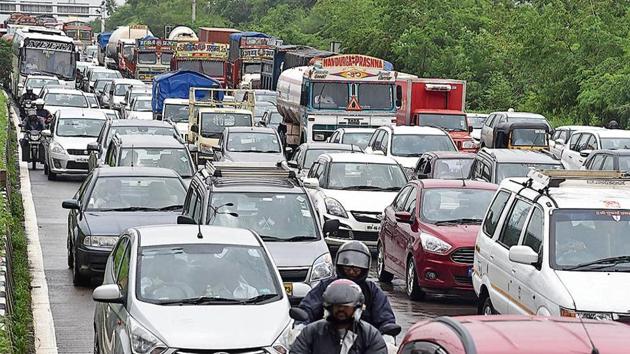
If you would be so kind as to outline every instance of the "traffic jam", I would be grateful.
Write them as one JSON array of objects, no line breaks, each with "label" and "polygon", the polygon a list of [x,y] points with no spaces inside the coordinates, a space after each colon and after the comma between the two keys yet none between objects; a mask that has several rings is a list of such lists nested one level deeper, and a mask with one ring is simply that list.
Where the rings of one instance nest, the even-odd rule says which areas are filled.
[{"label": "traffic jam", "polygon": [[[95,35],[93,41],[79,43],[61,30],[36,26],[10,26],[14,51],[11,90],[21,122],[20,148],[32,176],[45,175],[51,189],[78,180],[70,196],[55,207],[67,213],[66,258],[73,288],[90,290],[94,312],[87,330],[93,331],[94,353],[270,353],[397,353],[401,354],[578,353],[628,353],[630,346],[630,304],[624,285],[630,281],[630,174],[630,133],[615,126],[552,126],[543,115],[503,108],[488,114],[466,112],[466,81],[425,78],[397,71],[389,61],[360,54],[342,54],[287,43],[266,34],[226,28],[174,28],[166,38],[156,38],[146,25],[131,25]],[[409,306],[395,305],[393,298],[402,298],[421,307],[444,298],[467,302],[469,309],[457,315],[436,311],[430,316],[416,316]]]}]

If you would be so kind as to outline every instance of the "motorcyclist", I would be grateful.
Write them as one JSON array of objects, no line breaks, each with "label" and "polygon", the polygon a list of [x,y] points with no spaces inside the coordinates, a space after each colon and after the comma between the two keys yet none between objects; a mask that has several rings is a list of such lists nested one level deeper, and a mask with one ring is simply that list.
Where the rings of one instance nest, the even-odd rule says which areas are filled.
[{"label": "motorcyclist", "polygon": [[323,300],[325,312],[325,318],[307,325],[302,331],[291,347],[290,352],[298,354],[326,354],[330,353],[349,354],[387,354],[387,347],[379,331],[367,322],[361,319],[364,306],[364,296],[360,286],[348,279],[338,279],[329,284],[323,294]]},{"label": "motorcyclist", "polygon": [[38,99],[38,96],[34,93],[32,88],[27,88],[25,93],[21,96],[20,101],[20,108],[22,116],[26,116],[26,112],[24,106],[25,102],[29,101],[32,102]]},{"label": "motorcyclist", "polygon": [[[35,130],[40,132],[44,129],[44,125],[42,121],[38,116],[33,114],[29,114],[22,122],[22,130],[28,133],[29,132]],[[20,145],[22,148],[24,159],[27,156],[31,156],[27,152],[29,148],[29,142],[26,135],[20,139]]]},{"label": "motorcyclist", "polygon": [[43,107],[45,103],[43,99],[40,98],[35,101],[36,113],[39,118],[45,123],[43,124],[48,124],[50,123],[52,119],[52,115],[51,114],[48,110]]},{"label": "motorcyclist", "polygon": [[[354,281],[361,289],[365,299],[365,308],[360,318],[380,330],[387,324],[395,324],[395,317],[387,297],[382,291],[374,282],[367,280],[371,262],[371,254],[367,246],[363,243],[359,241],[350,241],[339,247],[336,257],[336,276],[322,281],[309,292],[304,299],[300,302],[299,307],[308,313],[309,320],[305,324],[316,321],[322,318],[324,314],[324,304],[323,295],[327,287],[334,281],[338,279],[348,279]],[[389,344],[394,342],[394,338],[387,336],[386,340]]]}]

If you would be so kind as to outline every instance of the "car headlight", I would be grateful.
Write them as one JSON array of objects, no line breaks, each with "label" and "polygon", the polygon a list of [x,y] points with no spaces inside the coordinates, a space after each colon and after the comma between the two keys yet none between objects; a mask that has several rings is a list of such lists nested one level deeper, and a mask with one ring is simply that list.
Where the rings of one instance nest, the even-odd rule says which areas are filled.
[{"label": "car headlight", "polygon": [[421,233],[420,236],[422,246],[425,251],[436,254],[442,255],[447,254],[452,247],[451,245],[436,237],[426,233]]},{"label": "car headlight", "polygon": [[118,236],[86,236],[83,240],[84,245],[93,247],[112,248],[118,240]]},{"label": "car headlight", "polygon": [[66,152],[64,148],[58,143],[56,142],[52,142],[50,145],[51,152],[54,153],[62,154],[66,154]]},{"label": "car headlight", "polygon": [[331,255],[328,252],[315,260],[312,266],[310,281],[311,283],[325,279],[331,277],[333,274],[333,268],[334,268]]},{"label": "car headlight", "polygon": [[462,148],[467,149],[472,149],[477,148],[477,144],[473,141],[472,140],[462,141]]},{"label": "car headlight", "polygon": [[326,207],[327,213],[331,215],[338,216],[344,218],[348,218],[348,216],[343,206],[342,206],[340,202],[335,199],[326,197],[324,200]]},{"label": "car headlight", "polygon": [[131,317],[129,317],[127,323],[131,344],[132,353],[137,354],[158,354],[163,353],[168,349],[164,343],[163,343],[155,336]]},{"label": "car headlight", "polygon": [[560,315],[563,317],[569,317],[585,319],[598,320],[613,320],[613,314],[606,312],[598,312],[576,311],[568,308],[560,307]]},{"label": "car headlight", "polygon": [[200,145],[200,151],[205,154],[213,154],[212,146],[206,145]]},{"label": "car headlight", "polygon": [[272,345],[271,347],[266,348],[266,351],[271,354],[285,354],[289,353],[289,349],[291,344],[290,342],[290,338],[293,325],[292,319]]}]

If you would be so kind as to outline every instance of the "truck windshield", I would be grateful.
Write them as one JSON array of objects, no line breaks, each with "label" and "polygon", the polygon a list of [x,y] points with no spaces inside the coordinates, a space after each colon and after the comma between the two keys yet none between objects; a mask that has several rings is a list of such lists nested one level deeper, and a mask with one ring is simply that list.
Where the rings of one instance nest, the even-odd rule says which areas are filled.
[{"label": "truck windshield", "polygon": [[358,84],[358,100],[359,104],[363,110],[387,110],[393,108],[393,86],[388,84],[377,84],[372,83],[368,84]]},{"label": "truck windshield", "polygon": [[243,65],[243,70],[242,74],[256,74],[261,72],[261,63],[246,63],[244,64]]},{"label": "truck windshield", "polygon": [[203,137],[214,137],[218,134],[222,133],[225,127],[238,126],[252,126],[252,116],[248,114],[234,113],[224,113],[206,112],[201,114],[201,127],[200,132]]},{"label": "truck windshield", "polygon": [[429,151],[457,151],[449,136],[445,134],[443,135],[423,135],[407,134],[403,135],[399,134],[393,136],[391,151],[393,155],[404,157],[417,157]]},{"label": "truck windshield", "polygon": [[316,83],[313,83],[311,91],[312,93],[312,107],[316,109],[345,109],[348,105],[349,95],[347,83],[320,82]]},{"label": "truck windshield", "polygon": [[156,54],[155,52],[140,52],[138,55],[138,63],[141,64],[155,64],[157,59]]},{"label": "truck windshield", "polygon": [[172,52],[168,52],[166,53],[162,53],[161,56],[161,64],[165,65],[169,65],[171,60],[173,56],[173,54]]},{"label": "truck windshield", "polygon": [[420,114],[418,124],[421,126],[429,126],[442,128],[448,131],[467,131],[467,121],[465,115],[441,114]]},{"label": "truck windshield", "polygon": [[184,122],[188,122],[189,118],[189,105],[175,104],[165,104],[163,112],[163,120],[169,120],[176,123]]},{"label": "truck windshield", "polygon": [[59,51],[36,49],[29,48],[26,49],[22,58],[21,72],[23,75],[27,75],[39,73],[42,74],[55,75],[63,79],[70,80],[74,80],[76,73],[76,61],[74,53],[66,51]]}]

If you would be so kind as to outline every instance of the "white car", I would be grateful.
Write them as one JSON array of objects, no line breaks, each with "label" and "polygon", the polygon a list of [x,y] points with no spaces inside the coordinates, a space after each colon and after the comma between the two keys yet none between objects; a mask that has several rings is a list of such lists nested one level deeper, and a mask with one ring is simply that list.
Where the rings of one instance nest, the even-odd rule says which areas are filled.
[{"label": "white car", "polygon": [[628,301],[628,285],[630,281],[630,240],[627,235],[630,228],[630,178],[616,172],[588,171],[530,171],[528,178],[510,178],[504,180],[489,207],[476,240],[473,271],[473,287],[479,298],[479,314],[508,314],[558,316],[628,321],[630,317]]},{"label": "white car", "polygon": [[150,87],[146,86],[136,87],[138,86],[131,86],[127,91],[124,98],[123,102],[123,106],[120,110],[129,110],[131,104],[133,99],[137,97],[143,96],[147,96],[152,97],[152,92]]},{"label": "white car", "polygon": [[471,138],[479,145],[481,138],[481,131],[484,124],[489,115],[484,113],[466,113],[468,125],[473,127],[473,131],[470,134]]},{"label": "white car", "polygon": [[54,180],[60,174],[86,174],[88,170],[88,159],[89,153],[86,146],[91,142],[95,142],[103,125],[108,118],[102,110],[91,109],[64,108],[57,111],[53,116],[50,130],[42,130],[43,143],[45,151],[44,164],[44,173],[48,175],[48,180]]},{"label": "white car", "polygon": [[91,108],[88,100],[85,96],[83,92],[75,89],[59,88],[46,88],[41,98],[44,100],[44,108],[48,110],[52,115],[58,110],[64,108]]},{"label": "white car", "polygon": [[390,156],[404,167],[407,176],[411,176],[420,156],[427,152],[434,151],[457,151],[457,147],[448,133],[441,129],[432,127],[410,126],[382,126],[375,130],[367,146],[364,150],[366,154],[373,154]]},{"label": "white car", "polygon": [[594,130],[590,129],[583,131],[576,131],[571,136],[568,144],[565,144],[561,157],[561,161],[566,169],[576,170],[581,168],[589,155],[593,150],[608,149],[630,149],[630,131],[622,130],[616,130],[604,129]]},{"label": "white car", "polygon": [[33,90],[33,93],[39,96],[43,87],[47,85],[61,85],[60,81],[57,77],[40,75],[29,75],[25,81],[24,86],[20,92],[18,97],[21,97],[26,91],[29,88]]},{"label": "white car", "polygon": [[132,119],[153,120],[152,105],[152,100],[150,96],[140,96],[132,99],[128,109],[125,110],[125,119]]},{"label": "white car", "polygon": [[[259,236],[249,230],[216,226],[176,225],[133,227],[122,234],[107,261],[103,284],[94,290],[93,298],[97,303],[94,316],[95,340],[95,352],[105,354],[136,353],[288,353],[288,339],[293,323],[289,316],[290,305],[279,273],[267,248]],[[301,284],[295,282],[294,293]]]},{"label": "white car", "polygon": [[185,137],[188,132],[189,110],[189,99],[170,98],[164,99],[162,114],[162,119],[168,121],[175,123],[179,132],[182,137]]},{"label": "white car", "polygon": [[347,153],[321,154],[311,167],[308,176],[304,180],[304,185],[309,188],[322,225],[326,220],[338,219],[341,224],[338,231],[325,237],[330,247],[335,248],[352,239],[362,241],[375,251],[383,211],[393,200],[401,188],[408,182],[402,167],[394,159],[384,156]]},{"label": "white car", "polygon": [[376,128],[337,128],[329,138],[328,142],[332,143],[349,144],[358,146],[362,149],[366,148]]},{"label": "white car", "polygon": [[121,110],[125,105],[124,101],[127,91],[132,87],[145,87],[146,85],[142,81],[134,79],[114,79],[111,84],[108,93],[104,93],[109,95],[108,102],[110,109]]},{"label": "white car", "polygon": [[603,130],[606,128],[598,127],[587,126],[573,125],[568,126],[561,126],[554,129],[554,133],[549,141],[549,150],[553,157],[557,159],[561,159],[565,146],[573,134],[578,131],[588,131]]}]

